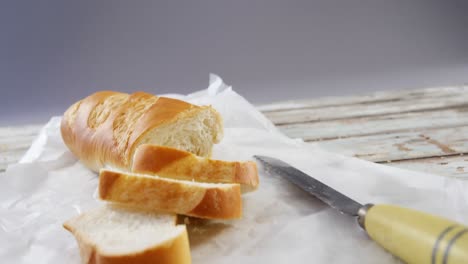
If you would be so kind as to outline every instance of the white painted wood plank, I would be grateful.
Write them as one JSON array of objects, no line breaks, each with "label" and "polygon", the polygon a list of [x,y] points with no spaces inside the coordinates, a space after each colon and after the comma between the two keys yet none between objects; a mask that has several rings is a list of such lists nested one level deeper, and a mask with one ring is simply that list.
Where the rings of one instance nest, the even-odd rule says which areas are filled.
[{"label": "white painted wood plank", "polygon": [[24,154],[30,146],[32,142],[38,134],[40,129],[44,125],[26,125],[28,126],[6,127],[0,127],[0,171],[3,171],[9,164],[16,163]]},{"label": "white painted wood plank", "polygon": [[429,173],[447,177],[451,177],[464,179],[468,180],[468,156],[455,155],[455,156],[438,157],[425,159],[415,160],[411,160],[398,162],[384,163],[387,165],[401,168],[411,170]]},{"label": "white painted wood plank", "polygon": [[374,103],[379,102],[385,102],[395,100],[411,101],[424,98],[432,98],[436,97],[442,100],[446,97],[452,97],[457,94],[465,94],[468,90],[468,86],[464,85],[458,85],[460,86],[438,87],[414,90],[413,89],[398,91],[386,91],[378,92],[368,95],[364,95],[340,97],[325,97],[312,99],[283,101],[279,102],[275,102],[268,104],[258,105],[257,108],[263,112],[278,111],[305,108],[318,108],[325,107],[346,105],[361,104],[370,102]]},{"label": "white painted wood plank", "polygon": [[23,136],[30,135],[28,136],[34,135],[38,135],[39,131],[43,125],[28,125],[24,126],[20,126],[4,127],[0,127],[0,138],[10,138],[14,136]]},{"label": "white painted wood plank", "polygon": [[4,137],[0,137],[0,153],[3,151],[28,148],[37,135],[28,135],[20,136],[16,135],[9,138]]},{"label": "white painted wood plank", "polygon": [[334,139],[339,138],[365,136],[380,134],[387,134],[399,132],[416,131],[427,130],[439,128],[459,127],[468,125],[468,107],[465,108],[451,109],[432,112],[423,112],[396,114],[388,115],[328,121],[320,122],[296,124],[279,126],[279,129],[288,136],[294,138],[301,138],[307,141],[312,141]]},{"label": "white painted wood plank", "polygon": [[18,162],[20,158],[24,155],[28,148],[23,148],[25,149],[19,149],[8,151],[1,151],[0,154],[0,172],[5,170],[8,165]]},{"label": "white painted wood plank", "polygon": [[331,120],[384,115],[401,113],[442,110],[447,108],[468,107],[468,92],[450,95],[444,98],[436,97],[422,98],[414,99],[410,101],[406,100],[401,100],[379,101],[370,102],[348,105],[330,106],[313,109],[307,108],[279,111],[267,112],[264,114],[274,123],[278,125],[299,123],[312,122],[318,122]]},{"label": "white painted wood plank", "polygon": [[435,129],[411,132],[384,134],[362,137],[355,137],[324,141],[314,142],[310,144],[316,144],[325,149],[333,152],[356,157],[375,162],[415,159],[419,158],[468,153],[468,126],[463,127]]}]

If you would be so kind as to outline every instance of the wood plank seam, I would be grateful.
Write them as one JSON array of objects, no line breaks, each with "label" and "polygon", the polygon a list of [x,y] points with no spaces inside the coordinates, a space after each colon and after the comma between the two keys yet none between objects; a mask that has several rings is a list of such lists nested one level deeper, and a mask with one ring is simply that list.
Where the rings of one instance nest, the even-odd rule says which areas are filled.
[{"label": "wood plank seam", "polygon": [[403,90],[387,92],[379,92],[369,95],[339,97],[327,97],[308,100],[292,100],[255,106],[261,111],[265,113],[288,110],[295,110],[306,109],[312,106],[312,109],[316,109],[337,106],[344,106],[355,105],[361,103],[385,102],[391,102],[392,100],[399,101],[412,101],[436,97],[442,100],[446,98],[468,93],[468,86],[464,84],[460,85],[445,87],[436,87],[417,90]]},{"label": "wood plank seam", "polygon": [[286,109],[272,110],[259,110],[263,113],[266,114],[278,112],[285,112],[293,110],[312,110],[317,109],[328,108],[336,106],[343,106],[364,105],[369,105],[377,103],[382,103],[395,102],[402,101],[402,99],[400,98],[393,98],[391,99],[382,99],[365,101],[361,102],[357,102],[343,103],[338,105],[336,104],[325,105],[315,106],[309,106],[299,107],[290,109],[284,108]]},{"label": "wood plank seam", "polygon": [[378,135],[383,135],[397,133],[413,132],[417,131],[426,130],[424,131],[431,130],[436,130],[446,128],[457,128],[464,127],[468,126],[468,123],[462,123],[462,124],[450,126],[440,126],[422,127],[406,129],[402,129],[388,130],[382,132],[366,133],[356,134],[352,134],[344,136],[328,137],[324,137],[317,139],[306,139],[303,141],[308,142],[317,142],[333,140],[350,138],[359,137],[364,137]]},{"label": "wood plank seam", "polygon": [[383,164],[388,163],[393,163],[402,162],[413,161],[430,159],[439,158],[441,159],[453,157],[462,156],[468,155],[468,152],[461,152],[463,153],[446,154],[429,156],[413,158],[404,159],[406,158],[398,159],[397,159],[382,161],[375,161],[375,163]]},{"label": "wood plank seam", "polygon": [[450,110],[463,109],[468,108],[468,103],[464,103],[460,104],[456,104],[448,106],[425,108],[403,111],[390,111],[386,113],[381,113],[361,115],[357,115],[350,117],[331,118],[311,120],[307,121],[303,121],[281,122],[274,122],[275,125],[281,127],[281,126],[299,124],[309,124],[323,122],[332,121],[336,121],[354,119],[362,119],[366,118],[379,116],[383,117],[392,115],[397,114],[420,113],[428,113],[443,110]]}]

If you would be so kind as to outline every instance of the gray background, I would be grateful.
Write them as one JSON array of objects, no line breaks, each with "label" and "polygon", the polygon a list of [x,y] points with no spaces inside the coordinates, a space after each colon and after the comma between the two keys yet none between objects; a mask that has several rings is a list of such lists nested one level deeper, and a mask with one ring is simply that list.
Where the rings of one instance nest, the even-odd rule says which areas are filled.
[{"label": "gray background", "polygon": [[376,90],[403,89],[468,83],[468,1],[445,0],[389,0],[245,1],[117,1],[1,1],[0,8],[0,125],[46,122],[51,115],[60,114],[73,102],[97,90],[108,89],[124,91],[142,90],[154,93],[186,93],[206,88],[210,71],[219,74],[226,82],[252,102],[259,103],[290,99],[337,95],[361,94]]}]

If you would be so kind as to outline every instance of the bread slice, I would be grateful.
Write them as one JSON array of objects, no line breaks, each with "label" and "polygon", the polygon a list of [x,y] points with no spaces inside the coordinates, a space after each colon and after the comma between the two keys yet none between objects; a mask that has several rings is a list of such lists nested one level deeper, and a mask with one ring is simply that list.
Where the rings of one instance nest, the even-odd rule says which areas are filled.
[{"label": "bread slice", "polygon": [[198,106],[179,100],[156,96],[141,92],[130,94],[107,91],[102,91],[91,95],[75,103],[65,112],[61,125],[62,138],[71,151],[88,167],[96,172],[105,167],[112,167],[130,171],[132,157],[137,146],[147,143],[157,145],[169,146],[191,152],[200,156],[210,156],[213,144],[218,143],[222,137],[223,131],[221,115],[209,106]]},{"label": "bread slice", "polygon": [[82,263],[131,264],[159,263],[164,264],[170,264],[174,263],[187,264],[191,263],[189,242],[185,225],[176,225],[176,215],[161,214],[107,205],[82,214],[64,223],[64,228],[70,231],[75,237],[79,246]]},{"label": "bread slice", "polygon": [[237,183],[241,184],[242,190],[247,191],[255,190],[259,182],[257,167],[255,162],[249,161],[242,162],[236,161],[232,162],[228,161],[215,160],[207,158],[199,157],[189,152],[168,147],[143,144],[138,147],[133,158],[132,168],[132,172],[151,175],[157,175],[161,177],[193,181],[213,183]]},{"label": "bread slice", "polygon": [[118,203],[131,207],[168,212],[210,219],[227,219],[240,218],[242,214],[242,204],[241,193],[239,184],[225,184],[203,183],[188,181],[184,181],[132,173],[118,172],[104,169],[100,171],[99,182],[99,195],[102,200]]}]

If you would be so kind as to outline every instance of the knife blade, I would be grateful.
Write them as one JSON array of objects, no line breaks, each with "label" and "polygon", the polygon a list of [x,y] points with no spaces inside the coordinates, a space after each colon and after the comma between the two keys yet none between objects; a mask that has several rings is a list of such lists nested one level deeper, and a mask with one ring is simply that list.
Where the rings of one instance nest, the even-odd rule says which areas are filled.
[{"label": "knife blade", "polygon": [[408,263],[455,264],[468,263],[468,228],[462,224],[437,216],[414,210],[393,205],[379,204],[368,204],[362,205],[331,187],[306,174],[283,161],[270,157],[258,155],[254,156],[264,167],[266,171],[283,177],[304,191],[343,213],[358,217],[358,223],[367,233],[370,237],[388,251]]},{"label": "knife blade", "polygon": [[364,206],[359,203],[339,192],[327,185],[311,177],[283,161],[274,158],[263,156],[253,156],[258,160],[267,168],[273,171],[279,175],[285,178],[306,192],[319,199],[323,202],[345,214],[353,216],[358,216],[358,211]]}]

